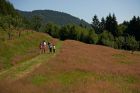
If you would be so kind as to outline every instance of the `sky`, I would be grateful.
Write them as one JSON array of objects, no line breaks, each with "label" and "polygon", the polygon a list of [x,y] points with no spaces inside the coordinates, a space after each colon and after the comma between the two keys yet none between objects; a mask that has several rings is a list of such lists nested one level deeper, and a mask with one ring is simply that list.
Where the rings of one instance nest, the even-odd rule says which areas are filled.
[{"label": "sky", "polygon": [[125,20],[127,21],[131,20],[133,16],[140,16],[140,0],[9,0],[14,6],[17,9],[24,11],[42,10],[53,10],[67,13],[84,20],[88,22],[89,23],[93,22],[92,21],[93,16],[96,14],[100,20],[103,17],[105,17],[110,14],[109,13],[113,14],[114,13],[116,15],[117,19],[118,22],[121,23]]}]

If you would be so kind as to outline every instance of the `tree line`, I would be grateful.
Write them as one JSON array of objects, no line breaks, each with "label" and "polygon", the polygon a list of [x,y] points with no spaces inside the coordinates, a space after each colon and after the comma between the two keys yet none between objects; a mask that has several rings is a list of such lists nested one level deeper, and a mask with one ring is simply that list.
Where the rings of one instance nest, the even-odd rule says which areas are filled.
[{"label": "tree line", "polygon": [[81,24],[82,25],[77,25],[71,24],[63,26],[59,26],[53,23],[50,23],[46,24],[43,31],[49,34],[54,37],[61,39],[61,40],[70,39],[76,40],[91,44],[98,44],[108,46],[119,49],[132,50],[132,51],[139,50],[140,50],[140,18],[135,16],[129,21],[125,21],[121,24],[118,24],[115,14],[110,14],[105,18],[101,18],[101,22],[98,18],[97,15],[94,16],[91,24],[92,28],[88,28],[85,26]]},{"label": "tree line", "polygon": [[110,46],[114,48],[130,50],[136,51],[134,50],[140,50],[140,36],[139,38],[140,34],[140,17],[138,16],[139,17],[133,16],[133,18],[129,21],[125,21],[121,24],[118,24],[115,14],[109,14],[106,18],[102,17],[100,22],[98,18],[96,15],[93,18],[92,24],[91,24],[93,29],[95,29],[95,31],[98,35],[100,38],[98,43],[104,45]]}]

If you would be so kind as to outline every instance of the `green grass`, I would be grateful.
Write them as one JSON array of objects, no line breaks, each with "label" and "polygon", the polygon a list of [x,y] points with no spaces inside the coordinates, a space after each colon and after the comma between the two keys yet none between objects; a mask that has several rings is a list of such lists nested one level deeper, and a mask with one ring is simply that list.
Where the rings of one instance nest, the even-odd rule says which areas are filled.
[{"label": "green grass", "polygon": [[94,76],[95,80],[100,81],[114,82],[119,84],[123,83],[127,84],[131,84],[135,83],[140,82],[138,78],[134,76],[128,75],[123,75],[125,76],[121,75],[107,74],[95,74]]},{"label": "green grass", "polygon": [[[140,91],[138,88],[139,87],[132,87],[133,85],[138,84],[140,83],[140,81],[138,77],[130,75],[121,75],[117,74],[101,73],[89,72],[78,70],[72,70],[74,71],[62,72],[56,73],[40,74],[35,74],[27,78],[34,86],[44,86],[49,85],[54,82],[57,82],[57,84],[61,85],[60,93],[65,93],[64,91],[71,88],[72,87],[77,86],[77,84],[81,84],[78,86],[86,86],[86,84],[92,84],[92,83],[98,86],[98,84],[101,84],[101,82],[106,82],[108,84],[112,85],[112,89],[114,88],[119,90],[120,92],[121,93],[139,93]],[[110,89],[105,87],[101,88],[100,89],[101,93],[110,93]]]},{"label": "green grass", "polygon": [[129,61],[125,60],[127,61],[120,61],[117,63],[129,65],[134,64],[136,63],[133,61]]},{"label": "green grass", "polygon": [[[123,75],[110,74],[100,73],[88,72],[76,70],[72,71],[66,72],[63,72],[55,74],[51,74],[47,75],[44,77],[45,79],[44,83],[41,84],[47,83],[51,83],[50,82],[56,81],[65,86],[68,86],[73,85],[79,82],[87,81],[88,79],[93,78],[94,81],[92,82],[98,82],[102,81],[109,82],[115,85],[118,85],[123,87],[133,84],[140,82],[138,78],[138,77],[133,76],[129,75],[127,75],[121,76]],[[36,85],[35,80],[32,80],[36,77],[38,77],[38,74],[31,76],[30,79],[32,83]],[[37,82],[39,83],[38,79]],[[40,82],[42,82],[41,80]]]},{"label": "green grass", "polygon": [[126,58],[126,55],[122,54],[116,54],[112,55],[114,58]]},{"label": "green grass", "polygon": [[[7,69],[13,66],[13,65],[12,61],[13,63],[19,56],[19,60],[17,60],[21,62],[22,61],[28,60],[37,55],[38,55],[38,51],[37,51],[39,44],[42,40],[46,40],[48,41],[52,38],[42,33],[33,32],[32,34],[31,30],[28,34],[25,32],[23,32],[20,38],[18,37],[17,37],[12,40],[7,40],[9,39],[2,40],[1,38],[0,43],[1,44],[0,47],[0,65],[1,65],[0,69]],[[0,30],[0,34],[4,35],[4,36],[0,36],[2,38],[4,38],[4,37],[6,34],[5,32],[1,31]]]},{"label": "green grass", "polygon": [[[73,72],[68,72],[60,73],[56,74],[46,75],[45,76],[44,75],[37,74],[30,77],[29,80],[33,83],[31,84],[38,85],[38,83],[41,84],[47,83],[49,84],[50,83],[54,81],[56,81],[60,83],[65,86],[68,86],[75,83],[75,81],[80,81],[85,79],[92,75],[93,74],[89,73],[78,71],[71,71]],[[40,80],[36,79],[37,76],[37,79],[39,75],[39,77],[42,76],[44,76],[43,78],[44,80],[44,82],[42,83],[42,80]]]},{"label": "green grass", "polygon": [[57,76],[57,80],[62,84],[66,86],[72,84],[73,84],[77,81],[81,81],[85,79],[86,79],[92,75],[91,73],[79,71],[74,71],[70,72],[66,72],[61,74]]},{"label": "green grass", "polygon": [[38,75],[34,76],[31,80],[32,83],[36,85],[41,85],[45,83],[47,79],[46,76],[41,75]]},{"label": "green grass", "polygon": [[36,66],[46,62],[53,57],[58,53],[60,48],[62,44],[62,41],[58,41],[56,45],[57,50],[55,54],[49,54],[45,53],[47,54],[42,54],[35,57],[29,60],[23,62],[14,67],[11,68],[3,71],[3,72],[0,73],[0,78],[3,79],[7,77],[10,77],[12,79],[17,79],[21,76],[25,76],[23,75],[33,70]]}]

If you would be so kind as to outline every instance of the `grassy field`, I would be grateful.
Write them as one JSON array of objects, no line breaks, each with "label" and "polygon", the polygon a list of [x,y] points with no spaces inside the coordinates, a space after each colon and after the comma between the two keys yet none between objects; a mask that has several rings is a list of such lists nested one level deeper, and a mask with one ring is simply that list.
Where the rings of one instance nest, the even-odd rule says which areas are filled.
[{"label": "grassy field", "polygon": [[[133,55],[128,51],[121,50],[117,50],[108,47],[96,45],[91,45],[71,40],[61,41],[52,38],[46,34],[29,31],[30,32],[23,32],[20,38],[16,37],[12,40],[8,40],[3,38],[7,35],[1,32],[1,37],[0,56],[0,64],[1,68],[0,77],[0,93],[140,93],[140,53],[136,51]],[[55,42],[57,49],[57,53],[53,54],[45,53],[47,54],[39,54],[38,45],[40,41],[44,40],[51,41]]]},{"label": "grassy field", "polygon": [[27,60],[16,66],[12,67],[12,68],[7,70],[0,74],[0,93],[140,93],[140,52],[136,52],[132,55],[129,51],[119,50],[103,46],[86,44],[76,41],[70,40],[62,41],[56,40],[57,49],[57,53],[55,54],[43,54],[35,57],[29,60]]},{"label": "grassy field", "polygon": [[46,35],[42,33],[32,32],[34,31],[30,31],[24,30],[26,31],[22,31],[21,37],[19,39],[17,31],[14,31],[14,35],[12,40],[8,40],[8,36],[6,32],[2,31],[0,31],[0,70],[7,69],[17,64],[18,64],[23,61],[28,60],[38,55],[39,55],[39,49],[38,51],[39,43],[43,40],[50,41],[51,39],[51,37]]},{"label": "grassy field", "polygon": [[21,62],[23,63],[17,64],[17,65],[10,68],[6,70],[0,72],[0,79],[2,80],[6,79],[4,80],[8,79],[7,80],[11,79],[9,80],[14,81],[26,76],[27,74],[32,72],[33,70],[37,68],[42,64],[45,62],[46,62],[50,59],[54,57],[59,51],[60,47],[61,47],[62,43],[61,41],[55,40],[54,42],[56,43],[56,47],[57,49],[56,53],[47,53],[49,52],[41,54],[40,54],[37,56],[28,60]]}]

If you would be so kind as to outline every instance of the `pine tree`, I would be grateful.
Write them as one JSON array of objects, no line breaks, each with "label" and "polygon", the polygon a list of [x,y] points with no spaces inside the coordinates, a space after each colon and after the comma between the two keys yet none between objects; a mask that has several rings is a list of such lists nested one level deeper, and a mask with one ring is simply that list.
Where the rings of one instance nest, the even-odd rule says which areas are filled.
[{"label": "pine tree", "polygon": [[98,35],[100,32],[100,22],[97,16],[98,15],[94,15],[93,19],[92,20],[92,27]]},{"label": "pine tree", "polygon": [[136,40],[139,41],[140,41],[140,18],[135,16],[132,18],[132,21],[131,19],[128,25],[128,29],[127,29],[126,33],[132,36],[135,36]]},{"label": "pine tree", "polygon": [[117,34],[117,28],[118,24],[117,23],[115,14],[113,14],[113,17],[110,13],[109,16],[106,17],[106,30],[107,30],[113,34],[115,37]]},{"label": "pine tree", "polygon": [[106,22],[104,18],[105,17],[102,17],[100,25],[100,33],[102,33],[105,29],[106,25],[105,27]]}]

